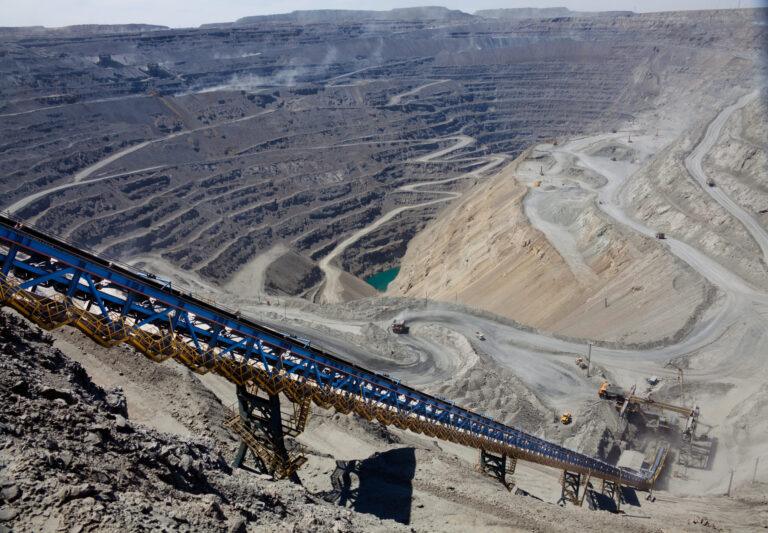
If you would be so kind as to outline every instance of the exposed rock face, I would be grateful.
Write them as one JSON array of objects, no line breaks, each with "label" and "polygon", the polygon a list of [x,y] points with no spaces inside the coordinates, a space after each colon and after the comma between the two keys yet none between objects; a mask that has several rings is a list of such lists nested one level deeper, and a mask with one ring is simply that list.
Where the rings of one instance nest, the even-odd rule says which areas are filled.
[{"label": "exposed rock face", "polygon": [[630,11],[587,12],[576,12],[564,7],[552,7],[550,8],[510,8],[479,10],[475,11],[473,15],[485,18],[506,20],[525,19],[553,18],[558,17],[605,17],[628,16],[634,14]]},{"label": "exposed rock face", "polygon": [[[489,154],[512,157],[539,140],[612,127],[658,98],[664,88],[701,76],[707,61],[718,64],[720,51],[737,47],[751,55],[765,27],[754,23],[753,11],[615,17],[534,19],[497,22],[437,8],[359,14],[366,22],[346,20],[348,13],[308,12],[224,28],[177,30],[143,27],[93,28],[68,34],[44,31],[26,35],[0,29],[0,125],[6,134],[0,153],[2,205],[46,229],[124,260],[144,259],[167,263],[214,283],[225,283],[279,243],[317,262],[349,234],[374,222],[393,208],[436,196],[401,188],[410,184],[459,176]],[[352,275],[362,276],[397,264],[412,237],[447,204],[443,203],[409,211],[349,248],[339,261]],[[414,161],[446,145],[448,136],[469,135],[474,141],[438,163],[419,164]],[[731,83],[740,83],[745,71],[736,60],[726,65]],[[471,180],[457,180],[443,189],[461,192],[472,186]],[[310,17],[305,25],[296,25],[300,17]],[[301,293],[298,284],[286,290]]]},{"label": "exposed rock face", "polygon": [[576,13],[565,7],[551,7],[549,8],[518,8],[494,9],[478,10],[474,12],[476,16],[488,18],[511,19],[536,18],[559,17],[567,17]]},{"label": "exposed rock face", "polygon": [[[765,178],[765,170],[768,166],[768,94],[762,93],[760,96],[735,113],[723,130],[711,153],[704,159],[705,170],[714,182],[715,187],[720,187],[739,204],[755,214],[763,227],[768,227],[768,182]],[[759,270],[754,264],[752,269]]]},{"label": "exposed rock face", "polygon": [[399,8],[386,11],[342,10],[327,9],[323,10],[305,10],[282,14],[245,17],[237,20],[234,25],[253,25],[266,22],[285,22],[299,24],[314,24],[327,23],[334,24],[356,22],[381,21],[439,21],[443,22],[452,21],[462,21],[471,20],[473,16],[458,10],[451,10],[443,7],[433,6],[425,7]]},{"label": "exposed rock face", "polygon": [[288,252],[270,264],[265,273],[265,287],[268,292],[272,292],[296,296],[301,294],[321,281],[322,274],[319,268],[305,257],[293,252]]},{"label": "exposed rock face", "polygon": [[275,484],[243,471],[233,472],[210,439],[191,437],[186,439],[133,424],[126,416],[124,400],[119,390],[107,391],[95,385],[82,367],[51,346],[51,339],[19,318],[5,312],[0,312],[0,491],[0,531],[50,531],[57,529],[84,531],[147,531],[162,530],[234,532],[247,530],[300,527],[311,522],[314,528],[339,531],[398,530],[398,523],[382,522],[370,515],[357,515],[328,503],[287,482]]},{"label": "exposed rock face", "polygon": [[82,25],[74,25],[56,28],[52,28],[41,26],[11,27],[0,27],[0,31],[3,35],[15,38],[40,37],[47,37],[51,36],[64,37],[84,37],[92,35],[104,34],[115,35],[113,34],[144,32],[162,30],[169,30],[167,26],[144,24],[115,24],[109,25],[86,24]]}]

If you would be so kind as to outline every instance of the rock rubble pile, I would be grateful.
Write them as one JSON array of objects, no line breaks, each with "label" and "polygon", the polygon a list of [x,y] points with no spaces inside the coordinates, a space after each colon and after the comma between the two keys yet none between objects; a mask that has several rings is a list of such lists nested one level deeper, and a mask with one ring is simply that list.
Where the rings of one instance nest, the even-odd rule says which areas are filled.
[{"label": "rock rubble pile", "polygon": [[120,389],[105,390],[94,384],[83,368],[54,347],[51,338],[14,315],[0,311],[0,532],[43,531],[207,531],[240,532],[259,530],[306,531],[326,530],[345,531],[397,529],[396,523],[385,524],[372,516],[359,514],[325,503],[302,488],[286,482],[274,482],[256,474],[231,469],[210,438],[185,439],[133,424],[127,414],[125,397]]}]

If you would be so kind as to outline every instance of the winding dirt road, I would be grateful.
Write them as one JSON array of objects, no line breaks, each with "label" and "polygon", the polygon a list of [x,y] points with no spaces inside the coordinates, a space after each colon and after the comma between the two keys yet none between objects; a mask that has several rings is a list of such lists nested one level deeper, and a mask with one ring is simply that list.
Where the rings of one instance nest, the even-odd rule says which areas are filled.
[{"label": "winding dirt road", "polygon": [[[625,381],[642,380],[644,376],[670,374],[662,368],[667,361],[692,354],[719,353],[718,342],[744,323],[745,313],[752,317],[754,324],[739,340],[739,352],[727,358],[718,357],[700,369],[693,368],[686,371],[688,378],[713,380],[726,379],[739,380],[762,371],[762,349],[759,321],[768,316],[768,293],[753,287],[701,251],[683,242],[671,238],[667,241],[671,252],[700,272],[719,288],[724,296],[716,307],[702,319],[685,339],[674,344],[641,350],[594,346],[592,357]],[[584,353],[586,341],[571,341],[501,322],[484,314],[442,302],[429,302],[428,307],[419,309],[405,301],[398,304],[389,301],[381,306],[391,311],[400,307],[399,317],[411,324],[437,324],[473,340],[477,331],[482,331],[487,339],[478,347],[499,364],[513,370],[529,388],[555,408],[571,408],[579,402],[593,402],[595,385],[582,374],[573,371],[573,357]],[[603,187],[582,186],[599,196],[601,209],[618,223],[646,237],[654,238],[655,230],[634,220],[625,213],[619,199],[620,190],[630,176],[628,168],[607,158],[586,155],[595,144],[607,141],[618,141],[618,134],[605,134],[574,140],[558,148],[558,157],[574,157],[583,165],[607,180]],[[455,365],[444,362],[444,351],[434,345],[422,344],[419,349],[424,350],[418,365],[399,363],[373,355],[370,349],[325,333],[318,340],[332,349],[363,364],[370,364],[407,382],[415,383],[436,382],[457,377],[453,371]],[[305,310],[289,309],[288,314],[306,324],[319,323],[334,329],[363,327],[368,321],[345,318],[335,321]],[[710,126],[702,143],[719,135],[728,115],[750,100],[744,98],[738,105],[726,107]],[[325,266],[345,248],[364,235],[392,218],[385,215],[378,224],[355,233],[340,244]],[[297,333],[311,337],[318,332],[309,327],[297,326]],[[384,329],[388,324],[388,319],[377,324]],[[370,300],[370,306],[377,306],[377,300]],[[700,152],[701,142],[692,153]]]},{"label": "winding dirt road", "polygon": [[[391,309],[401,308],[400,316],[415,324],[438,324],[472,339],[476,331],[482,331],[486,338],[482,345],[483,351],[498,363],[515,371],[528,387],[554,406],[566,406],[578,400],[587,401],[594,393],[593,384],[572,370],[572,355],[583,353],[584,343],[565,340],[508,324],[456,306],[434,302],[426,309],[414,309],[412,304],[393,305]],[[705,350],[729,331],[748,313],[758,316],[768,316],[768,294],[763,290],[753,287],[701,251],[671,237],[667,242],[671,252],[702,274],[725,295],[716,312],[699,322],[690,335],[680,343],[642,351],[594,347],[593,358],[615,370],[639,377],[659,370],[660,362]],[[418,363],[399,364],[394,361],[373,357],[368,349],[305,326],[288,326],[282,322],[280,329],[292,329],[302,335],[315,338],[332,349],[362,363],[371,364],[406,381],[419,383],[455,377],[456,361],[449,361],[439,343],[425,339],[412,338],[401,340],[421,353]],[[642,235],[652,238],[656,230],[628,217],[620,201],[620,190],[631,175],[626,166],[607,158],[589,155],[590,147],[601,142],[619,141],[619,134],[605,134],[574,140],[560,147],[552,154],[557,158],[576,158],[582,166],[605,178],[606,184],[600,187],[581,182],[581,187],[599,196],[601,209],[618,223]],[[436,190],[435,186],[471,177],[482,177],[507,160],[501,155],[491,155],[474,161],[485,161],[482,166],[456,177],[404,185],[399,190],[403,192],[436,194],[440,197],[412,205],[398,207],[344,239],[319,263],[328,280],[323,293],[325,301],[334,301],[341,270],[332,263],[350,246],[405,211],[452,200],[460,193]],[[716,200],[747,227],[764,252],[768,249],[768,235],[750,215],[717,188],[707,187],[701,161],[715,143],[730,115],[756,97],[750,94],[722,110],[707,128],[705,135],[686,160],[686,166],[694,179]],[[37,199],[58,190],[87,183],[90,176],[114,162],[151,144],[227,124],[223,123],[180,132],[132,146],[78,172],[69,183],[36,193],[11,206],[11,211],[17,211]],[[454,141],[451,145],[415,159],[414,163],[441,163],[449,155],[475,143],[472,137],[460,135],[435,140]],[[337,324],[327,318],[302,310],[289,308],[285,313],[306,323],[327,324],[332,329],[362,328],[369,321],[339,320]],[[760,343],[750,342],[741,347],[746,368],[751,368],[754,353]],[[249,120],[265,113],[260,113],[232,121]],[[103,181],[125,173],[95,178]],[[381,328],[388,325],[388,318],[380,322]],[[152,167],[129,172],[151,171]],[[719,363],[713,367],[726,370]]]},{"label": "winding dirt road", "polygon": [[[455,177],[438,180],[420,182],[399,187],[396,191],[416,193],[427,193],[441,195],[435,199],[410,205],[398,207],[388,212],[363,228],[355,232],[337,244],[332,251],[323,258],[318,264],[324,275],[325,281],[316,294],[314,299],[326,303],[340,303],[344,301],[345,288],[342,280],[344,273],[334,262],[347,248],[365,236],[386,224],[403,212],[449,201],[459,197],[460,193],[430,189],[425,188],[474,177],[479,178],[485,173],[502,164],[507,158],[497,155],[479,158],[478,161],[485,160],[485,164],[478,168]],[[455,141],[453,144],[412,160],[415,163],[435,163],[442,162],[442,158],[473,144],[475,139],[466,135],[459,135],[435,140],[444,141]]]},{"label": "winding dirt road", "polygon": [[424,89],[450,81],[451,80],[443,79],[424,84],[399,94],[393,96],[388,100],[387,106],[392,106],[399,105],[403,98],[417,94]]},{"label": "winding dirt road", "polygon": [[740,100],[724,109],[709,125],[703,138],[692,152],[685,158],[685,166],[690,174],[712,198],[725,208],[729,213],[740,221],[760,247],[765,261],[768,262],[768,233],[751,214],[733,200],[720,188],[716,186],[711,187],[707,185],[708,176],[701,166],[704,158],[712,149],[716,143],[725,124],[734,112],[744,107],[758,97],[758,90],[744,96]]},{"label": "winding dirt road", "polygon": [[[31,203],[56,191],[64,190],[84,184],[91,175],[128,155],[143,149],[148,146],[165,142],[172,139],[187,135],[249,120],[274,112],[274,108],[258,113],[218,123],[180,131],[158,138],[149,140],[130,146],[107,157],[77,172],[68,183],[43,190],[23,198],[6,208],[7,212],[12,214],[16,213]],[[163,168],[164,164],[146,169],[132,170],[98,178],[99,181],[131,174],[147,170]]]}]

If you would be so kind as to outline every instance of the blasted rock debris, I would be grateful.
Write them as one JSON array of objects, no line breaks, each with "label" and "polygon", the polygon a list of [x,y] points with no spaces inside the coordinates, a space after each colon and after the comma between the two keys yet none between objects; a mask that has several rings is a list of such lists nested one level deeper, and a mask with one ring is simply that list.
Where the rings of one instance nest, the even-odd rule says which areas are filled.
[{"label": "blasted rock debris", "polygon": [[234,473],[210,439],[182,438],[131,424],[125,415],[125,402],[119,390],[107,391],[95,385],[81,366],[53,347],[51,338],[14,315],[4,312],[0,314],[0,473],[0,531],[254,531],[256,527],[300,531],[320,530],[355,531],[366,529],[398,530],[396,522],[383,523],[371,515],[358,515],[332,505],[287,482],[277,483],[240,471]]}]

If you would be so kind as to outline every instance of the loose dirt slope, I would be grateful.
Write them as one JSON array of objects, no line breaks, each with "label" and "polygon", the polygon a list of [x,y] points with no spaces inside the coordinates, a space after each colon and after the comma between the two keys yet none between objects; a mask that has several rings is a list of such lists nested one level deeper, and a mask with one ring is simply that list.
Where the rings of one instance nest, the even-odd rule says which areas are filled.
[{"label": "loose dirt slope", "polygon": [[[412,241],[400,272],[389,292],[408,296],[461,301],[542,329],[569,335],[598,339],[640,342],[674,336],[708,296],[700,278],[680,265],[651,240],[634,238],[613,226],[586,200],[580,201],[582,211],[570,215],[581,233],[583,256],[578,256],[590,274],[585,282],[543,233],[532,226],[524,211],[523,201],[528,189],[515,179],[526,156],[504,169],[492,182],[460,201]],[[555,213],[561,220],[570,213]],[[656,283],[666,278],[668,283]]]},{"label": "loose dirt slope", "polygon": [[[674,49],[660,50],[635,70],[635,84],[627,87],[626,98],[642,97],[644,103],[635,112],[631,106],[618,107],[633,115],[608,133],[565,138],[534,145],[488,184],[481,185],[445,212],[412,241],[388,293],[463,302],[560,335],[626,343],[666,343],[684,338],[718,297],[717,289],[745,283],[752,287],[768,287],[768,269],[765,262],[763,214],[765,172],[758,169],[767,145],[762,125],[741,109],[760,111],[757,88],[764,73],[762,58],[751,49],[756,42],[748,37],[739,45],[719,49],[706,59],[690,57],[688,70],[673,69],[682,59]],[[668,243],[654,237],[657,231],[681,240]],[[722,179],[724,188],[707,186],[707,178]]]}]

